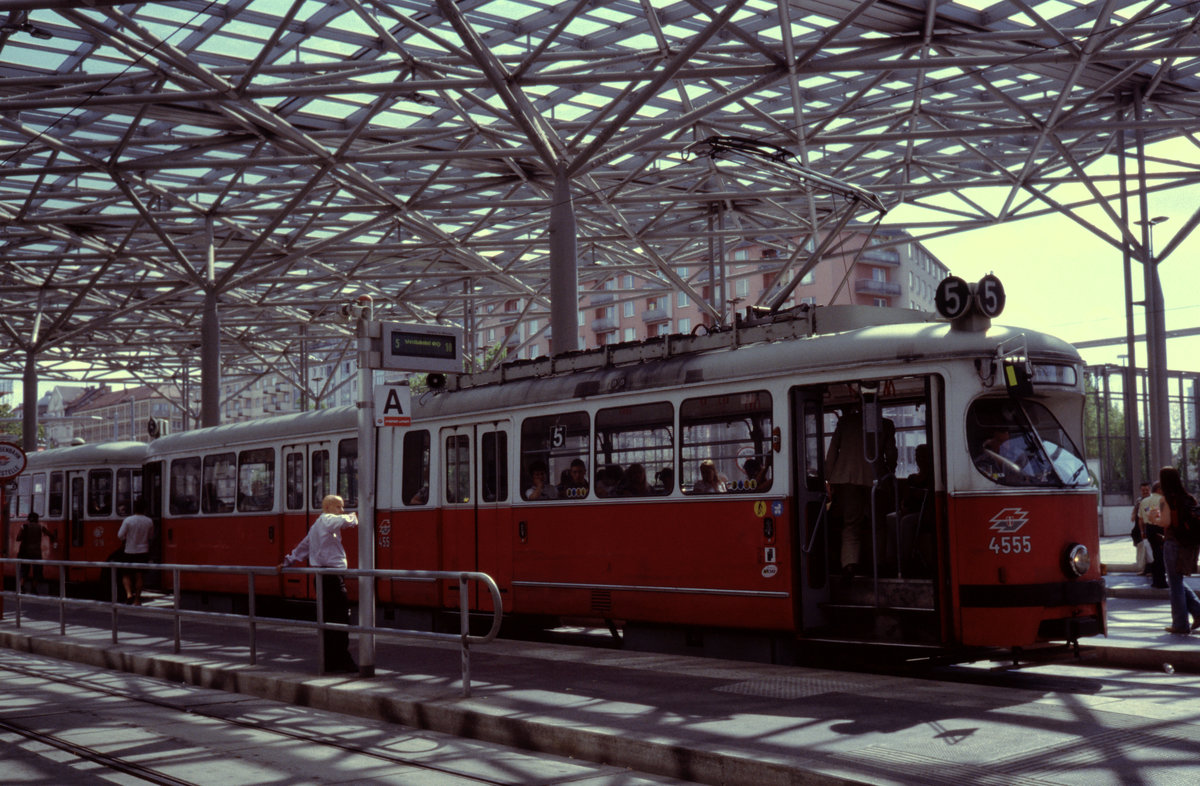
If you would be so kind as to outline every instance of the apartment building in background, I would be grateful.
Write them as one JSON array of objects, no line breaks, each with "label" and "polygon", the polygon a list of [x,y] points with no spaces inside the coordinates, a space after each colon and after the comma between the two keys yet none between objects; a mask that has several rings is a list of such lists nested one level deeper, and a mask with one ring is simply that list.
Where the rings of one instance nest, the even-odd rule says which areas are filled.
[{"label": "apartment building in background", "polygon": [[[850,304],[935,311],[934,297],[938,283],[950,274],[949,268],[903,231],[882,229],[873,236],[851,235],[840,252],[832,254],[801,280],[783,304],[784,308],[800,305]],[[629,272],[614,271],[612,275],[593,284],[591,291],[581,291],[578,318],[579,347],[588,348],[645,339],[665,334],[690,333],[714,321],[693,295],[680,291],[664,291],[664,284]],[[703,260],[677,266],[673,271],[692,286],[695,294],[726,314],[742,311],[770,295],[784,261],[778,257],[778,249],[763,245],[745,244],[733,247],[723,273]],[[471,343],[477,354],[505,350],[508,359],[528,359],[553,352],[548,313],[531,310],[525,300],[515,298],[477,315]]]}]

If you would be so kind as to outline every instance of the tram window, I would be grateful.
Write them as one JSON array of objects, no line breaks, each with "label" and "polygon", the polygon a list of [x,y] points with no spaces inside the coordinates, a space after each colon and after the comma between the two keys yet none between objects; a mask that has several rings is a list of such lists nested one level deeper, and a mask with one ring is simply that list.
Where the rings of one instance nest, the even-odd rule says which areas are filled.
[{"label": "tram window", "polygon": [[303,453],[298,451],[287,453],[285,457],[285,505],[288,510],[301,510],[304,506],[304,468]]},{"label": "tram window", "polygon": [[507,433],[498,431],[483,433],[480,437],[480,465],[481,499],[485,502],[495,502],[508,500]]},{"label": "tram window", "polygon": [[52,518],[61,518],[63,514],[64,498],[64,476],[62,472],[51,472],[49,479],[48,498],[47,515]]},{"label": "tram window", "polygon": [[18,476],[17,483],[17,515],[22,517],[27,516],[30,510],[31,500],[31,487],[32,481],[30,475]]},{"label": "tram window", "polygon": [[669,401],[600,410],[595,417],[595,451],[597,470],[595,487],[597,496],[623,497],[663,495],[672,492],[674,481],[673,408]]},{"label": "tram window", "polygon": [[357,506],[358,487],[358,466],[357,439],[346,439],[339,442],[338,447],[337,482],[337,494],[343,498],[346,508],[352,508]]},{"label": "tram window", "polygon": [[[772,402],[770,394],[765,390],[689,399],[682,403],[680,409],[681,451],[681,489],[688,494],[713,493],[709,490],[743,493],[767,491],[773,483],[772,452]],[[711,461],[716,473],[717,483],[703,479],[701,466],[704,461]]]},{"label": "tram window", "polygon": [[126,468],[117,470],[116,477],[116,515],[122,518],[129,515],[133,512],[133,502],[141,497],[141,487],[142,477],[140,471]]},{"label": "tram window", "polygon": [[252,450],[240,451],[238,459],[238,490],[237,507],[240,512],[254,512],[269,511],[274,508],[275,486],[274,476],[275,456],[273,447]]},{"label": "tram window", "polygon": [[427,429],[405,432],[402,450],[402,480],[401,485],[402,501],[403,505],[424,505],[429,501],[430,435]]},{"label": "tram window", "polygon": [[228,513],[234,511],[237,489],[237,474],[235,453],[228,453],[205,456],[203,462],[201,509],[203,513]]},{"label": "tram window", "polygon": [[447,503],[464,503],[470,501],[469,437],[463,434],[451,434],[446,437],[445,454],[445,470],[444,481]]},{"label": "tram window", "polygon": [[974,401],[967,412],[967,437],[972,460],[977,470],[996,483],[1011,486],[1040,486],[1065,487],[1090,485],[1091,477],[1079,451],[1066,431],[1050,411],[1041,403],[1026,399],[987,398]]},{"label": "tram window", "polygon": [[[547,416],[528,418],[521,425],[521,488],[526,490],[532,487],[531,467],[542,464],[547,468],[549,485],[555,488],[553,497],[545,498],[576,499],[587,497],[589,487],[587,465],[590,431],[587,412],[573,412]],[[529,499],[527,490],[522,497]]]},{"label": "tram window", "polygon": [[45,516],[46,477],[44,473],[36,473],[32,475],[32,485],[31,510],[41,516]]},{"label": "tram window", "polygon": [[173,515],[193,515],[200,511],[201,461],[197,456],[170,461],[169,512]]},{"label": "tram window", "polygon": [[314,509],[321,509],[323,499],[330,493],[330,467],[329,450],[314,450],[311,455],[311,484],[310,507]]},{"label": "tram window", "polygon": [[112,514],[113,491],[113,472],[107,469],[94,470],[88,471],[87,504],[87,511],[89,516],[106,516]]}]

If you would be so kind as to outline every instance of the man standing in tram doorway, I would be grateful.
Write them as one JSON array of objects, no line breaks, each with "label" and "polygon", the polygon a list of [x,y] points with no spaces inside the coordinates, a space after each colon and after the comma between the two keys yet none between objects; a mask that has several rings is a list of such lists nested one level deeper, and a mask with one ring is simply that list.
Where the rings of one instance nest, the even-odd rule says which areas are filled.
[{"label": "man standing in tram doorway", "polygon": [[[359,526],[356,513],[344,513],[344,499],[337,495],[326,495],[322,501],[322,513],[312,525],[305,536],[279,567],[286,568],[308,559],[311,567],[347,570],[348,562],[343,543],[342,529]],[[321,578],[324,623],[349,624],[349,600],[343,575],[335,573],[322,573]],[[349,651],[349,636],[346,630],[327,629],[322,632],[324,645],[324,672],[356,673],[358,668]]]}]

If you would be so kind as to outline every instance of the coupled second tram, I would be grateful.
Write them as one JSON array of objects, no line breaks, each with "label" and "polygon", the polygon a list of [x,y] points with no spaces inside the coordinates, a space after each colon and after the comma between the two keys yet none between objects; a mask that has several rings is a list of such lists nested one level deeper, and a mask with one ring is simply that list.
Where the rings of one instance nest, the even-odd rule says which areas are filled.
[{"label": "coupled second tram", "polygon": [[[660,339],[502,366],[494,372],[460,377],[415,399],[412,427],[379,430],[374,548],[379,568],[484,571],[497,579],[508,624],[600,623],[619,633],[630,646],[694,650],[785,661],[811,641],[861,642],[952,650],[1025,647],[1104,633],[1105,592],[1099,568],[1096,489],[1082,455],[1084,395],[1081,359],[1071,345],[1041,333],[994,326],[976,314],[950,321],[920,312],[859,307],[826,307],[742,323],[737,331]],[[350,408],[303,413],[161,437],[145,449],[143,478],[156,510],[165,562],[275,565],[303,534],[326,492],[342,493],[350,510],[358,504],[356,412]],[[426,581],[379,585],[380,617],[432,628],[457,602],[457,588]],[[192,577],[183,590],[206,599],[246,592],[218,577]],[[287,576],[258,584],[258,592],[294,599],[312,598],[308,582]],[[486,593],[473,601],[481,611],[491,603]]]}]

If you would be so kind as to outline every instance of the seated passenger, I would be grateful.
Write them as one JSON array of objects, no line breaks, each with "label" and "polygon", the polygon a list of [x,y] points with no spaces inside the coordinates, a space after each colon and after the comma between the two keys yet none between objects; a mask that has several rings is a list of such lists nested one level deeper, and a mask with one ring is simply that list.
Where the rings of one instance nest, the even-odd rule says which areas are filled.
[{"label": "seated passenger", "polygon": [[606,497],[615,496],[617,488],[620,482],[622,476],[622,472],[619,466],[611,464],[605,466],[597,472],[595,482],[595,492],[598,497]]},{"label": "seated passenger", "polygon": [[618,488],[618,496],[649,496],[655,493],[648,483],[644,466],[639,463],[633,463],[626,469],[625,474]]},{"label": "seated passenger", "polygon": [[571,463],[567,474],[558,489],[560,498],[572,498],[576,499],[586,497],[589,488],[588,483],[586,465],[581,459],[574,459]]},{"label": "seated passenger", "polygon": [[548,483],[548,472],[546,464],[541,461],[535,461],[530,465],[529,472],[531,479],[531,486],[525,492],[525,500],[533,500],[555,499],[558,495],[556,488]]},{"label": "seated passenger", "polygon": [[665,467],[656,472],[656,484],[654,489],[654,493],[661,494],[671,494],[674,484],[674,470],[670,467]]},{"label": "seated passenger", "polygon": [[714,461],[710,459],[706,459],[700,462],[700,479],[695,482],[692,489],[692,493],[722,493],[726,491],[726,487],[723,481],[719,478]]}]

